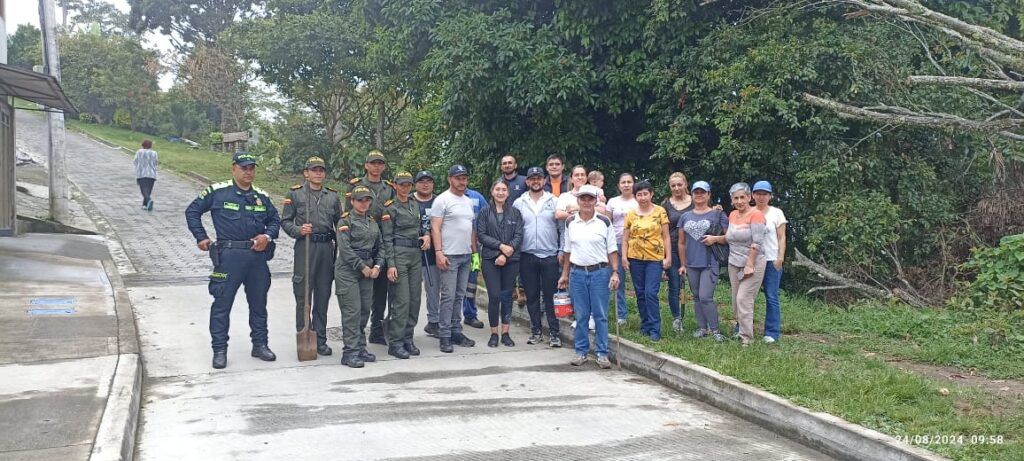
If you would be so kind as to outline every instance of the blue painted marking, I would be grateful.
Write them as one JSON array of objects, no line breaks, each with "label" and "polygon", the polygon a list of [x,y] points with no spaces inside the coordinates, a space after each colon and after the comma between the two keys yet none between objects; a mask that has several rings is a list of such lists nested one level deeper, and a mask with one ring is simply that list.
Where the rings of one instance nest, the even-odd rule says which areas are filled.
[{"label": "blue painted marking", "polygon": [[44,305],[55,306],[74,305],[75,303],[75,298],[33,298],[30,302],[30,304],[35,305]]},{"label": "blue painted marking", "polygon": [[71,315],[76,313],[75,309],[71,308],[64,309],[30,309],[26,311],[28,315]]}]

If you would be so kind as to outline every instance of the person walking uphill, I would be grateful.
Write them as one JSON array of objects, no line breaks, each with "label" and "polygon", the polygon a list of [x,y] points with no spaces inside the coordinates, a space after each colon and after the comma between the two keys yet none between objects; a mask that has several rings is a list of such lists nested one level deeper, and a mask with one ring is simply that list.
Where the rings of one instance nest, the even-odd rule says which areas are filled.
[{"label": "person walking uphill", "polygon": [[153,208],[153,201],[151,197],[152,192],[157,176],[158,154],[152,150],[152,141],[146,138],[141,145],[142,148],[137,151],[133,160],[133,164],[137,180],[143,200],[141,208],[151,212]]},{"label": "person walking uphill", "polygon": [[[267,263],[274,255],[274,240],[279,234],[281,220],[267,193],[253,186],[255,175],[256,157],[245,152],[238,152],[233,156],[232,180],[213,184],[201,192],[185,211],[187,225],[201,251],[209,251],[214,267],[209,280],[209,291],[214,299],[211,307],[209,327],[213,352],[212,367],[218,369],[226,367],[230,313],[238,288],[244,284],[248,304],[252,346],[251,355],[265,361],[273,361],[277,358],[268,346],[267,311],[266,307],[271,278]],[[217,238],[216,244],[210,239],[202,223],[202,215],[210,211]]]},{"label": "person walking uphill", "polygon": [[[562,289],[568,288],[573,301],[577,325],[587,325],[592,317],[595,324],[595,348],[599,367],[607,369],[611,366],[608,356],[608,315],[610,295],[620,282],[618,272],[618,247],[611,219],[595,211],[600,189],[587,185],[580,188],[577,193],[579,212],[566,220],[563,249],[564,254],[562,270],[558,285]],[[580,327],[575,329],[574,336],[575,357],[570,363],[576,367],[585,363],[590,345],[587,328]]]},{"label": "person walking uphill", "polygon": [[498,329],[501,323],[501,343],[509,348],[515,345],[509,334],[512,305],[512,295],[519,272],[520,247],[523,239],[523,225],[521,213],[508,202],[509,188],[502,180],[498,180],[491,188],[492,200],[490,206],[482,211],[478,217],[475,225],[482,262],[482,270],[488,290],[488,315],[491,332],[488,347],[497,347],[499,342]]},{"label": "person walking uphill", "polygon": [[[369,214],[380,225],[384,207],[396,197],[392,182],[383,179],[383,174],[387,168],[385,157],[383,153],[377,150],[373,150],[368,153],[364,166],[366,175],[359,178],[353,178],[349,183],[349,191],[345,197],[349,197],[355,187],[363,186],[369,189],[373,195]],[[388,282],[386,277],[378,277],[373,284],[373,303],[371,313],[370,335],[369,342],[377,344],[386,344],[383,325],[383,321],[388,299]]]},{"label": "person walking uphill", "polygon": [[436,198],[431,209],[431,235],[440,277],[439,329],[438,334],[441,352],[453,353],[453,344],[465,347],[473,347],[475,342],[462,334],[461,312],[473,256],[476,248],[475,234],[473,230],[474,213],[472,201],[465,195],[468,184],[468,171],[463,165],[453,165],[448,172],[449,189]]},{"label": "person walking uphill", "polygon": [[521,213],[524,228],[520,262],[520,279],[527,297],[527,305],[531,323],[531,334],[526,344],[537,344],[543,342],[542,327],[542,316],[547,318],[551,347],[561,347],[559,322],[554,312],[553,299],[559,272],[558,260],[561,230],[555,216],[556,200],[552,193],[544,191],[545,183],[544,170],[538,167],[531,167],[527,173],[528,192],[520,197],[513,205]]},{"label": "person walking uphill", "polygon": [[400,359],[406,359],[421,353],[413,341],[414,330],[419,316],[423,273],[421,252],[429,248],[428,237],[422,231],[421,224],[420,207],[417,201],[412,199],[413,176],[407,172],[399,172],[394,177],[396,198],[391,204],[385,207],[381,225],[383,238],[383,245],[391,305],[388,311],[387,336],[389,354]]},{"label": "person walking uphill", "polygon": [[374,193],[366,186],[357,186],[352,189],[350,203],[351,211],[343,214],[340,220],[337,235],[338,254],[335,266],[336,291],[342,315],[342,329],[344,346],[341,364],[354,368],[362,368],[366,362],[375,362],[377,357],[366,350],[365,328],[370,315],[374,294],[373,290],[374,280],[380,277],[384,261],[381,250],[383,242],[379,225],[371,214]]},{"label": "person walking uphill", "polygon": [[[317,337],[317,353],[326,357],[333,352],[326,342],[327,313],[334,278],[336,227],[341,214],[341,205],[338,192],[324,185],[326,172],[324,159],[315,156],[307,159],[303,172],[306,182],[291,187],[285,198],[282,209],[282,227],[286,233],[295,239],[294,267],[292,281],[296,305],[296,330],[301,331],[305,326],[304,312],[306,281],[308,276],[312,311],[311,326]],[[310,260],[307,273],[305,244],[308,236]]]}]

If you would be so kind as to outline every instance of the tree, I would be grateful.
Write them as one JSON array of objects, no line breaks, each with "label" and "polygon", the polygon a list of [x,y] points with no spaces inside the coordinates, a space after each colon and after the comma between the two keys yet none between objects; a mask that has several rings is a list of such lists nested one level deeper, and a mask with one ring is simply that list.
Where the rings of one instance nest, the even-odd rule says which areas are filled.
[{"label": "tree", "polygon": [[219,46],[202,44],[195,47],[178,69],[178,78],[187,94],[195,101],[204,101],[214,105],[219,111],[221,132],[235,132],[243,129],[248,109],[248,83],[240,77],[245,75],[244,69],[232,56]]},{"label": "tree", "polygon": [[212,45],[217,43],[219,34],[231,27],[236,21],[252,17],[258,6],[263,1],[254,0],[129,0],[131,24],[135,31],[157,30],[170,37],[172,41],[181,52],[186,52],[196,45]]},{"label": "tree", "polygon": [[13,66],[30,69],[37,65],[42,65],[42,49],[41,32],[39,28],[30,24],[23,24],[18,26],[13,35],[8,36],[8,63]]},{"label": "tree", "polygon": [[[91,26],[98,28],[100,32],[105,34],[118,33],[127,33],[131,31],[129,27],[129,15],[123,12],[114,5],[102,0],[57,0],[57,4],[62,8],[62,29],[66,32],[82,31]],[[67,23],[70,18],[71,24]]]}]

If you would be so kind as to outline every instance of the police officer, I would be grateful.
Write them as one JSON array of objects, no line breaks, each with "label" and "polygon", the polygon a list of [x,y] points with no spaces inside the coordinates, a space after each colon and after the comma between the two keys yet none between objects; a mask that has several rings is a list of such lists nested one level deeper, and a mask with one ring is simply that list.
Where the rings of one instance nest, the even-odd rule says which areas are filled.
[{"label": "police officer", "polygon": [[362,368],[365,362],[374,362],[377,358],[366,350],[365,328],[371,309],[374,281],[380,277],[384,262],[382,247],[383,243],[379,225],[370,213],[374,196],[372,191],[364,186],[355,186],[351,192],[350,211],[342,214],[337,233],[338,256],[335,266],[336,291],[342,314],[342,324],[344,348],[341,363],[353,368]]},{"label": "police officer", "polygon": [[[220,369],[226,366],[230,311],[239,287],[244,284],[249,310],[250,337],[253,345],[251,355],[265,361],[273,361],[277,358],[268,346],[267,313],[266,305],[271,279],[267,263],[274,255],[274,239],[278,236],[281,220],[267,193],[254,186],[256,157],[241,150],[234,155],[232,169],[233,180],[208,186],[187,208],[185,214],[188,227],[201,251],[209,251],[214,265],[209,284],[209,291],[214,299],[211,309],[209,329],[212,338],[213,368]],[[218,240],[212,243],[202,223],[202,215],[210,211]]]},{"label": "police officer", "polygon": [[412,199],[413,176],[407,172],[398,172],[394,178],[396,199],[385,203],[385,207],[381,225],[383,233],[387,278],[391,283],[389,287],[389,297],[391,304],[388,313],[388,327],[387,338],[389,346],[388,354],[401,359],[407,359],[412,355],[421,354],[413,342],[413,335],[419,314],[423,273],[421,252],[429,248],[428,238],[422,231],[420,207],[417,201]]},{"label": "police officer", "polygon": [[[282,211],[282,226],[285,232],[295,239],[294,266],[292,281],[296,304],[296,330],[301,331],[305,324],[304,313],[306,282],[305,277],[309,277],[309,284],[312,313],[311,325],[317,336],[317,353],[326,357],[333,352],[326,342],[327,312],[331,294],[331,286],[334,280],[335,246],[336,230],[341,211],[341,204],[337,191],[323,185],[326,174],[324,159],[315,156],[307,159],[303,172],[305,183],[292,186],[285,199]],[[306,271],[306,236],[310,241],[308,275]]]},{"label": "police officer", "polygon": [[[364,186],[372,192],[372,204],[369,213],[379,225],[383,213],[384,203],[395,198],[395,191],[391,182],[383,179],[383,174],[387,167],[384,154],[377,150],[373,150],[368,153],[364,166],[366,176],[359,178],[354,178],[350,181],[349,196],[355,187]],[[373,282],[373,299],[369,342],[379,344],[386,344],[383,327],[384,312],[387,304],[388,284],[386,277],[380,277]]]}]

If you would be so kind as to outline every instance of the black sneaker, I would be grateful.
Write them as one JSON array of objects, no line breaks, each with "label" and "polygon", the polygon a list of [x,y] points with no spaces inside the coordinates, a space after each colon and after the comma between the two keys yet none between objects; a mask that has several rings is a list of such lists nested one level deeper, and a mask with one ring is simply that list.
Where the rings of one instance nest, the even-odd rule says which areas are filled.
[{"label": "black sneaker", "polygon": [[464,324],[470,326],[474,328],[483,329],[484,325],[481,321],[475,318],[469,319],[471,318],[468,318],[464,320]]},{"label": "black sneaker", "polygon": [[332,349],[325,343],[321,343],[317,345],[317,354],[321,356],[328,356],[332,355]]},{"label": "black sneaker", "polygon": [[391,344],[388,350],[388,354],[399,359],[409,359],[410,357],[409,353],[405,350],[404,344]]},{"label": "black sneaker", "polygon": [[227,360],[226,355],[226,351],[213,351],[212,367],[215,369],[222,369],[226,367]]},{"label": "black sneaker", "polygon": [[359,357],[357,353],[351,352],[344,352],[340,364],[348,366],[352,368],[360,368],[364,367],[364,363]]},{"label": "black sneaker", "polygon": [[452,339],[452,344],[457,345],[463,347],[475,347],[475,341],[471,339],[460,333],[452,335],[451,341]]},{"label": "black sneaker", "polygon": [[494,348],[498,347],[499,342],[499,338],[498,334],[494,333],[493,332],[490,336],[487,346],[490,347]]},{"label": "black sneaker", "polygon": [[452,353],[454,349],[453,350],[452,342],[450,338],[440,338],[440,351],[444,353]]},{"label": "black sneaker", "polygon": [[368,342],[370,343],[382,345],[387,345],[387,342],[382,332],[376,332],[369,335]]},{"label": "black sneaker", "polygon": [[358,352],[358,358],[364,362],[376,362],[376,357],[373,353],[369,353],[367,349],[363,348],[362,350]]},{"label": "black sneaker", "polygon": [[253,346],[251,353],[251,356],[259,359],[265,361],[276,361],[276,356],[269,348],[266,344],[258,344]]},{"label": "black sneaker", "polygon": [[424,327],[424,331],[428,336],[433,337],[438,337],[439,328],[439,324],[435,322],[428,322],[428,324]]},{"label": "black sneaker", "polygon": [[514,347],[515,345],[514,341],[511,338],[508,333],[505,333],[501,335],[501,344],[507,347]]}]

